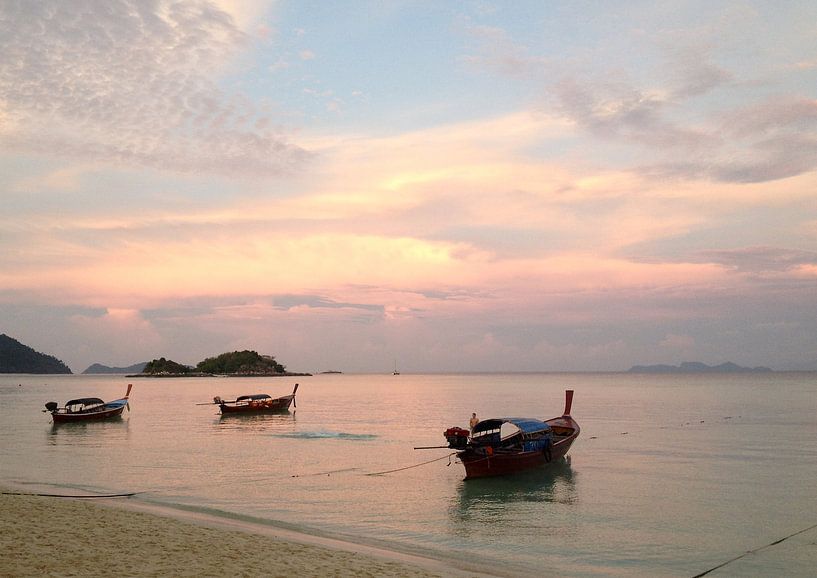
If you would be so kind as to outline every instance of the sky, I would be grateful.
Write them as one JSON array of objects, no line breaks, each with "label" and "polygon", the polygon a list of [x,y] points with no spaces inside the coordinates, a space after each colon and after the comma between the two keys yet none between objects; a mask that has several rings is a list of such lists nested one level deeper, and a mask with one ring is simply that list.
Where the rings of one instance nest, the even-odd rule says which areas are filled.
[{"label": "sky", "polygon": [[161,357],[190,365],[223,352],[248,349],[273,356],[291,371],[402,372],[619,371],[636,364],[733,363],[777,369],[817,369],[817,3],[810,1],[406,1],[0,0],[0,332],[64,361],[77,374],[93,363],[120,367]]}]

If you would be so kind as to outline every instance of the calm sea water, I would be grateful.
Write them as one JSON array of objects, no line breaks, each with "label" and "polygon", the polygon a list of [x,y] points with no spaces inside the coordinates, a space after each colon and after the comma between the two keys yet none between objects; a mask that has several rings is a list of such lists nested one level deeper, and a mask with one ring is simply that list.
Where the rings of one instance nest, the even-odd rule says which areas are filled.
[{"label": "calm sea water", "polygon": [[[123,376],[0,375],[0,480],[65,491],[78,488],[108,493],[140,491],[139,499],[227,516],[249,517],[267,523],[470,564],[504,575],[556,572],[571,576],[692,576],[817,523],[817,373],[725,375],[531,374],[475,375],[321,375],[297,378],[129,379]],[[464,467],[447,459],[448,450],[413,450],[415,446],[441,445],[446,427],[466,424],[473,410],[482,418],[508,416],[549,418],[561,414],[567,387],[576,391],[572,414],[583,428],[567,462],[515,477],[463,481]],[[709,576],[814,576],[817,568],[817,528],[739,559]],[[128,381],[134,383],[130,410],[121,421],[52,427],[43,403],[93,395],[108,400],[123,396]],[[283,415],[220,418],[215,407],[197,403],[249,393],[288,394],[298,379],[297,409]]]}]

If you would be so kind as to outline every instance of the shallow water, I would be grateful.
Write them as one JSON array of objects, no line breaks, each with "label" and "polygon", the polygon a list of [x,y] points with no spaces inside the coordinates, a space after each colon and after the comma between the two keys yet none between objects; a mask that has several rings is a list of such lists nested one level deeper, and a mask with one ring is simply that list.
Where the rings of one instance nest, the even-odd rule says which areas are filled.
[{"label": "shallow water", "polygon": [[[722,375],[534,374],[470,375],[323,375],[294,378],[129,379],[123,376],[0,375],[0,481],[49,485],[58,490],[81,488],[107,493],[141,491],[140,499],[227,515],[251,517],[267,523],[423,554],[509,575],[555,572],[573,576],[691,576],[817,523],[817,374],[772,374]],[[447,449],[416,451],[415,446],[442,445],[446,427],[466,424],[473,410],[482,418],[511,415],[548,418],[561,414],[566,387],[576,390],[572,413],[583,429],[566,462],[514,477],[463,481],[464,468],[449,461]],[[813,575],[817,566],[816,529],[754,553],[708,575]],[[134,382],[130,412],[113,422],[52,426],[42,404],[82,396],[121,398],[128,382]],[[297,408],[285,415],[220,417],[215,406],[195,404],[250,393],[288,394],[298,380]]]}]

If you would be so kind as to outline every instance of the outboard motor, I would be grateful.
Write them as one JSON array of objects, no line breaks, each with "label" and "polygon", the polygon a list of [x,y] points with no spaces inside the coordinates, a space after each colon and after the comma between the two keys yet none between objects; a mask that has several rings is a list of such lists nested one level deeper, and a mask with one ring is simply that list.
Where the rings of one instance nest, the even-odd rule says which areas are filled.
[{"label": "outboard motor", "polygon": [[449,448],[456,449],[463,449],[467,446],[469,435],[469,431],[459,427],[450,427],[443,433],[449,445]]},{"label": "outboard motor", "polygon": [[47,411],[52,413],[57,410],[58,406],[58,403],[52,401],[45,404],[46,410]]}]

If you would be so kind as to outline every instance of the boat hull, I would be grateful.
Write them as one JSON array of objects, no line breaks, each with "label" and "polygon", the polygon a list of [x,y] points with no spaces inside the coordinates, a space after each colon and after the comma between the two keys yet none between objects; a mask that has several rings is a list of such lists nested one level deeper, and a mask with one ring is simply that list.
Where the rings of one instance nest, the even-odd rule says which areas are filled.
[{"label": "boat hull", "polygon": [[54,423],[69,423],[104,420],[120,417],[125,409],[125,405],[113,408],[104,408],[98,411],[69,413],[53,412],[52,417]]},{"label": "boat hull", "polygon": [[283,412],[288,411],[294,400],[295,394],[269,400],[263,403],[257,403],[235,404],[223,403],[219,404],[222,414],[248,414],[271,413]]},{"label": "boat hull", "polygon": [[508,475],[544,466],[562,459],[567,453],[580,432],[578,424],[568,415],[546,421],[557,431],[573,430],[567,437],[558,437],[550,446],[547,451],[512,451],[504,452],[500,451],[489,453],[483,448],[470,447],[459,453],[458,457],[465,467],[466,479]]}]

